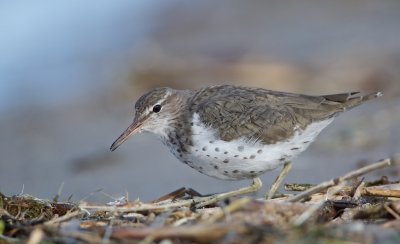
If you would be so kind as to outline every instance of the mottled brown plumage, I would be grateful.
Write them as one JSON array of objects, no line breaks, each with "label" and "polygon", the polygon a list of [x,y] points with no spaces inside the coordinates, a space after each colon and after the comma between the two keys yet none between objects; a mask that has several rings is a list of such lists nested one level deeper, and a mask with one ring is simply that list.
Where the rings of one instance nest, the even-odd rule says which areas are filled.
[{"label": "mottled brown plumage", "polygon": [[222,140],[229,141],[243,137],[249,140],[256,139],[268,144],[289,138],[292,136],[296,128],[305,129],[310,123],[330,118],[347,109],[351,108],[377,96],[375,93],[365,96],[355,96],[358,92],[345,93],[321,96],[313,96],[282,92],[273,91],[259,88],[250,88],[225,85],[205,88],[196,92],[194,96],[188,101],[190,112],[197,112],[204,123],[218,131],[218,135]]},{"label": "mottled brown plumage", "polygon": [[199,90],[176,90],[168,88],[157,88],[143,95],[135,104],[135,118],[132,124],[110,147],[113,151],[131,135],[142,131],[146,131],[156,134],[179,160],[200,172],[219,179],[237,180],[256,177],[266,171],[276,168],[305,150],[320,132],[324,128],[341,112],[348,110],[368,100],[378,97],[382,93],[375,93],[360,97],[357,92],[318,96],[305,95],[267,90],[265,89],[224,85],[207,87]]}]

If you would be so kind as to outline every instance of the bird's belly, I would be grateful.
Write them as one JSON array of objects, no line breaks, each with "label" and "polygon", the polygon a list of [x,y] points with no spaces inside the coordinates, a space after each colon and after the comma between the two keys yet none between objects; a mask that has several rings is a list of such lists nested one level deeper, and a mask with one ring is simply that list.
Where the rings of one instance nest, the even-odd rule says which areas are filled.
[{"label": "bird's belly", "polygon": [[194,125],[192,140],[193,145],[189,148],[189,152],[185,154],[179,159],[186,164],[202,173],[218,179],[232,180],[236,180],[253,178],[267,171],[275,169],[284,163],[290,160],[306,149],[319,133],[324,128],[333,120],[330,120],[318,122],[311,125],[302,131],[297,131],[290,139],[272,144],[264,144],[260,142],[250,142],[244,139],[240,139],[229,141],[224,141],[216,138],[215,133],[209,128],[200,125],[198,129]]},{"label": "bird's belly", "polygon": [[251,144],[238,141],[236,143],[220,141],[215,141],[206,145],[201,145],[204,143],[195,143],[190,154],[184,155],[184,160],[183,162],[202,173],[218,179],[235,180],[253,178],[270,170],[277,168],[285,162],[290,160],[305,149],[307,147],[304,146],[295,150],[290,150],[288,151],[278,145],[271,145]]}]

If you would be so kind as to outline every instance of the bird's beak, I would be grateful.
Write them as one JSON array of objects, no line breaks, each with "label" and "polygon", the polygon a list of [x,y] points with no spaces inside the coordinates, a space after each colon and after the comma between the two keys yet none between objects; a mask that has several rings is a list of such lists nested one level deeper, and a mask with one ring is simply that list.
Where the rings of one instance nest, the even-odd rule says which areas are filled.
[{"label": "bird's beak", "polygon": [[132,135],[140,131],[140,128],[142,124],[141,122],[135,119],[131,125],[116,139],[112,145],[111,144],[110,150],[113,151],[116,149]]}]

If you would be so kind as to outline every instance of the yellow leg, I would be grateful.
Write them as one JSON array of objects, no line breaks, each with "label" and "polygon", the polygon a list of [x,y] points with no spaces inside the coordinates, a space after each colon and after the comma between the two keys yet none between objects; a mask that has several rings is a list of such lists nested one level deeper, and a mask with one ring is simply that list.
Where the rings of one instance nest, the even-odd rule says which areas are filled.
[{"label": "yellow leg", "polygon": [[289,171],[290,171],[292,167],[292,163],[290,162],[286,162],[283,167],[283,168],[273,184],[270,189],[267,195],[266,194],[266,199],[272,199],[276,192],[279,188],[282,182],[287,175]]}]

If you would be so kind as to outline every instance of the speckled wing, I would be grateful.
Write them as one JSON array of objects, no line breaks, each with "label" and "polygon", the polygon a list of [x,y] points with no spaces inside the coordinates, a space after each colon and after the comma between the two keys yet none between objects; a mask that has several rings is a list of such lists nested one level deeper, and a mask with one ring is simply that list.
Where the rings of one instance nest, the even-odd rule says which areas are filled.
[{"label": "speckled wing", "polygon": [[221,86],[208,87],[198,91],[193,97],[189,107],[191,112],[198,113],[203,123],[215,129],[221,139],[229,141],[241,138],[245,138],[250,141],[258,141],[269,144],[278,141],[290,138],[298,128],[305,129],[311,122],[328,119],[349,107],[355,106],[366,100],[361,97],[351,98],[355,93],[349,93],[321,96],[312,96],[281,92],[272,91],[258,88],[249,88],[225,85]]}]

